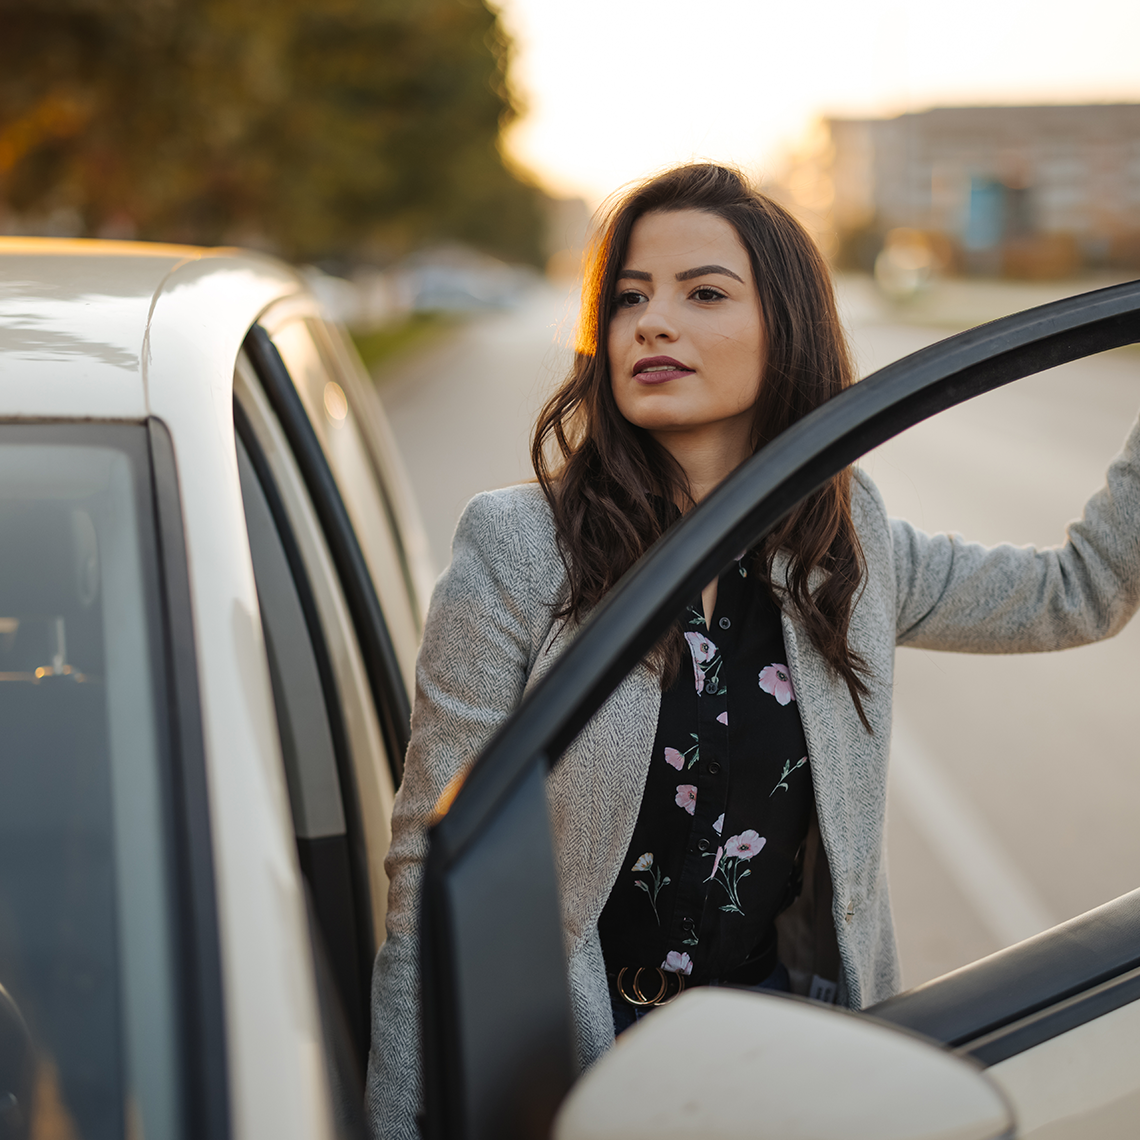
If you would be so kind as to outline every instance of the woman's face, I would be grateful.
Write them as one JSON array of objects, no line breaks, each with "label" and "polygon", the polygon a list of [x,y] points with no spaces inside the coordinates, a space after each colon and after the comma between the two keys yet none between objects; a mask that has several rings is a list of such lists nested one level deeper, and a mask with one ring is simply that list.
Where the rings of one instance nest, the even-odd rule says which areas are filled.
[{"label": "woman's face", "polygon": [[765,329],[749,257],[733,226],[717,215],[688,209],[644,214],[633,226],[627,255],[619,273],[607,344],[611,382],[617,406],[626,419],[649,432],[667,448],[684,436],[716,437],[717,446],[731,446],[741,460],[748,454],[752,407],[758,396],[765,356]]}]

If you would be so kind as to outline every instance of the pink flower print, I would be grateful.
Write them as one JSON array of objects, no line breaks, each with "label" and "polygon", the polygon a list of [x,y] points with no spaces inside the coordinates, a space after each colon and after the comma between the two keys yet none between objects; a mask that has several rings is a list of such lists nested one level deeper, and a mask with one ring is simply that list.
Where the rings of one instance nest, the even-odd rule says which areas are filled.
[{"label": "pink flower print", "polygon": [[631,872],[639,872],[647,870],[653,865],[654,857],[652,852],[648,852],[641,855],[631,868]]},{"label": "pink flower print", "polygon": [[698,633],[689,631],[684,634],[692,656],[693,662],[695,686],[698,694],[703,693],[705,684],[705,672],[700,666],[710,660],[717,654],[717,647],[706,637]]},{"label": "pink flower print", "polygon": [[716,718],[717,722],[718,722],[726,726],[728,725],[728,714],[726,710]]},{"label": "pink flower print", "polygon": [[677,794],[675,800],[677,806],[682,807],[689,815],[694,815],[697,792],[697,786],[685,784],[677,786]]},{"label": "pink flower print", "polygon": [[664,750],[664,757],[667,763],[679,771],[684,767],[684,756],[680,751],[667,746]]},{"label": "pink flower print", "polygon": [[684,634],[694,661],[699,664],[704,664],[713,658],[717,652],[717,647],[707,637],[691,631]]},{"label": "pink flower print", "polygon": [[718,836],[722,834],[725,816],[726,814],[722,813],[714,823],[713,826],[714,831],[718,834]]},{"label": "pink flower print", "polygon": [[771,664],[763,669],[759,675],[759,687],[774,697],[782,707],[797,699],[787,664]]},{"label": "pink flower print", "polygon": [[724,852],[724,846],[719,846],[716,852],[713,865],[712,870],[706,882],[712,881],[716,874],[719,867],[722,856]]},{"label": "pink flower print", "polygon": [[762,837],[754,830],[749,829],[737,835],[729,838],[724,845],[725,856],[745,860],[749,860],[760,852],[766,843],[766,839]]},{"label": "pink flower print", "polygon": [[664,971],[690,975],[692,971],[692,962],[687,952],[669,951],[660,968]]}]

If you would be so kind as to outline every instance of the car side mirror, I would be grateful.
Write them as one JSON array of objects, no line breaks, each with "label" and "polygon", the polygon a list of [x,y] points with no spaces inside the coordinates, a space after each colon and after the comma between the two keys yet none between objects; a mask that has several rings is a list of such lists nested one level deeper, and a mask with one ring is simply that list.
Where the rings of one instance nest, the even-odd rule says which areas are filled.
[{"label": "car side mirror", "polygon": [[979,1067],[916,1036],[857,1015],[801,999],[729,989],[703,987],[688,992],[633,1027],[577,1083],[559,1110],[553,1140],[700,1140],[712,1136],[747,1136],[752,1140],[785,1140],[789,1137],[810,1137],[814,1140],[920,1140],[999,1140],[1014,1136],[1014,1119],[1005,1098]]}]

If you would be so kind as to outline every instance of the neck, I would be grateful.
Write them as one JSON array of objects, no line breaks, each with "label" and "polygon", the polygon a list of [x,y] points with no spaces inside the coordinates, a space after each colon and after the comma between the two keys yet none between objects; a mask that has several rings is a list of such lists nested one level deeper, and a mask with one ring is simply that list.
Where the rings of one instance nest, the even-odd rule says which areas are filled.
[{"label": "neck", "polygon": [[740,431],[726,432],[716,427],[678,432],[654,432],[654,438],[678,463],[685,473],[693,500],[699,503],[751,455],[747,435]]}]

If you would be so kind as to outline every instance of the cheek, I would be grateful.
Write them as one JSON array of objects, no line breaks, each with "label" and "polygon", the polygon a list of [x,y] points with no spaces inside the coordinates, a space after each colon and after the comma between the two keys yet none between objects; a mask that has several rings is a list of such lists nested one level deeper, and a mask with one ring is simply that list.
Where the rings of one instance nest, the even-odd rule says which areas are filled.
[{"label": "cheek", "polygon": [[731,388],[733,401],[740,406],[749,406],[754,403],[758,396],[762,378],[762,346],[758,345],[754,336],[747,336],[732,340],[730,349],[728,342],[724,346],[726,350],[724,359],[725,373],[732,378]]},{"label": "cheek", "polygon": [[739,352],[737,370],[742,399],[750,406],[758,397],[763,377],[766,343],[762,330],[753,325],[742,331],[743,335],[738,339]]}]

